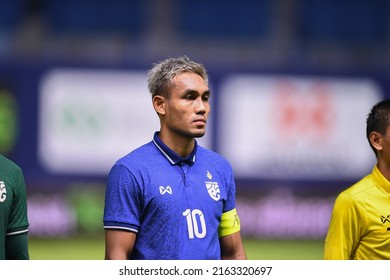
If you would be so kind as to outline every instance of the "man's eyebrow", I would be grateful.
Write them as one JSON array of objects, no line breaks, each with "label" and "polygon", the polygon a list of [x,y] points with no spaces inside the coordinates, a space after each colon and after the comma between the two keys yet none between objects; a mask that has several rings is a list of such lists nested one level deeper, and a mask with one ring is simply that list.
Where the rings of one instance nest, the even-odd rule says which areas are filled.
[{"label": "man's eyebrow", "polygon": [[188,90],[184,91],[184,94],[196,93],[197,94],[204,95],[206,94],[211,95],[211,91],[209,90],[207,90],[203,92],[199,92],[198,90],[192,89],[186,89]]}]

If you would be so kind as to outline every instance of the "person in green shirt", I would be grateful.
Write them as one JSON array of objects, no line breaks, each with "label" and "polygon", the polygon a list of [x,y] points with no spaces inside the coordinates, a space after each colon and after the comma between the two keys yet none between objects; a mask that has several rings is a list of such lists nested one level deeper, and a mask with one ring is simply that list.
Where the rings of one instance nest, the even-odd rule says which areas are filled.
[{"label": "person in green shirt", "polygon": [[325,242],[324,251],[324,259],[329,260],[386,260],[390,259],[390,100],[383,100],[373,106],[367,117],[366,124],[366,133],[369,143],[375,154],[377,162],[373,168],[372,172],[350,187],[340,193],[336,199],[333,210]]},{"label": "person in green shirt", "polygon": [[28,229],[29,225],[27,213],[27,197],[24,176],[21,168],[13,162],[2,155],[0,155],[0,260],[25,260],[29,259],[28,242]]}]

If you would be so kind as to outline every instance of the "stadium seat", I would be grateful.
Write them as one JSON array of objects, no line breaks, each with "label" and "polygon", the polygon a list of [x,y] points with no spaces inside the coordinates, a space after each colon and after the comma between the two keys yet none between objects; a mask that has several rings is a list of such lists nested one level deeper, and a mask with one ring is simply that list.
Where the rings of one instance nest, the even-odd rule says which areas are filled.
[{"label": "stadium seat", "polygon": [[15,28],[19,26],[22,22],[25,16],[26,0],[0,0],[0,30],[5,31],[11,31]]},{"label": "stadium seat", "polygon": [[385,42],[388,32],[388,23],[389,1],[385,0],[346,0],[344,1],[336,0],[316,1],[308,0],[299,0],[296,6],[296,10],[298,30],[298,37],[306,42],[325,42],[345,44],[368,44]]},{"label": "stadium seat", "polygon": [[202,0],[195,1],[189,0],[176,0],[174,6],[176,7],[175,16],[176,25],[181,36],[198,37],[213,39],[222,39],[220,38],[234,39],[262,38],[267,35],[271,24],[270,12],[272,0],[247,0],[245,3],[234,0],[212,0],[214,1]]},{"label": "stadium seat", "polygon": [[49,0],[45,0],[44,9],[44,17],[47,24],[52,31],[63,33],[83,34],[118,33],[124,33],[128,35],[139,35],[143,30],[145,23],[145,10],[147,1],[137,0]]}]

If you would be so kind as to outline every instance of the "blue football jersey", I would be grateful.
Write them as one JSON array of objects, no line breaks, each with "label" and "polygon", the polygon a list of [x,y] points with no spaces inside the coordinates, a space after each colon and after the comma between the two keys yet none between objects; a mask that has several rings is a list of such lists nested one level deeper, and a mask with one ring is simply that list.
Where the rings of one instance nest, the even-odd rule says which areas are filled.
[{"label": "blue football jersey", "polygon": [[117,161],[109,173],[106,193],[104,215],[104,228],[128,230],[138,234],[131,259],[221,259],[218,230],[222,214],[235,208],[235,185],[233,173],[230,163],[220,155],[196,144],[194,150],[187,158],[183,159],[167,147],[159,138],[156,132],[152,141],[140,147]]}]

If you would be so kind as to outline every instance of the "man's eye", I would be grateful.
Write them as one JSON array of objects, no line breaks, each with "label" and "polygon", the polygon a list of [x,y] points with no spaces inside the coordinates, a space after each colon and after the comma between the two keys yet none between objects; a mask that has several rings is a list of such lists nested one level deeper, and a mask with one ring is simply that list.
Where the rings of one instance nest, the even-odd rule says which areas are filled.
[{"label": "man's eye", "polygon": [[186,95],[185,98],[185,99],[190,100],[194,100],[195,99],[194,95],[188,94],[190,95]]}]

